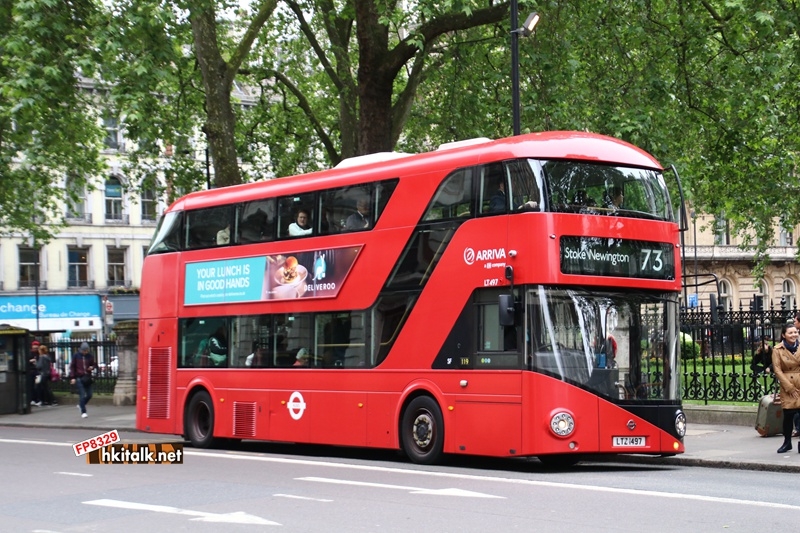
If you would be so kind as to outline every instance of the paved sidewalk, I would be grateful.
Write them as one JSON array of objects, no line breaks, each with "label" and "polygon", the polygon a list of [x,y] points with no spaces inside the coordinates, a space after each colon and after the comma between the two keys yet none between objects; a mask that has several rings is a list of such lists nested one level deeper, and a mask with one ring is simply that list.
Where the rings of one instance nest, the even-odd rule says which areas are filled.
[{"label": "paved sidewalk", "polygon": [[31,413],[23,415],[15,414],[0,415],[0,429],[4,426],[57,428],[74,429],[93,429],[105,431],[115,429],[122,431],[137,431],[135,427],[135,406],[113,406],[108,401],[95,404],[93,398],[86,407],[88,418],[82,418],[75,399],[59,399],[62,403],[55,406],[31,406]]},{"label": "paved sidewalk", "polygon": [[[752,426],[730,425],[694,424],[690,422],[685,440],[686,453],[671,458],[658,458],[628,455],[620,459],[625,462],[695,466],[738,469],[800,472],[800,454],[797,450],[798,438],[793,438],[794,448],[790,453],[776,454],[784,439],[780,436],[765,438],[759,436]],[[0,415],[0,434],[4,426],[32,427],[76,428],[103,430],[137,431],[135,427],[135,406],[120,407],[101,403],[87,405],[88,418],[82,419],[74,401],[67,404],[50,407],[32,407],[32,413],[24,415]]]}]

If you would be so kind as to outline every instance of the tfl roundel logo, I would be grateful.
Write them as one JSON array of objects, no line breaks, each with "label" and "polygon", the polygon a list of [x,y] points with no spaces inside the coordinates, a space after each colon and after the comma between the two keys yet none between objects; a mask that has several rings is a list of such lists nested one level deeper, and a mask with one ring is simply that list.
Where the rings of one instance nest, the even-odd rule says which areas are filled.
[{"label": "tfl roundel logo", "polygon": [[475,251],[471,248],[467,247],[469,248],[465,248],[464,253],[464,259],[466,264],[471,265],[474,263],[476,255]]}]

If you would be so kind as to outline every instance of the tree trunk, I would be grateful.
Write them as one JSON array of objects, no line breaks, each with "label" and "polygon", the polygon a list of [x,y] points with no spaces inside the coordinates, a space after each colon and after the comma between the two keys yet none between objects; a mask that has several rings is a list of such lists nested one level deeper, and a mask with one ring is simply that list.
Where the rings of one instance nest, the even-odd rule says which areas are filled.
[{"label": "tree trunk", "polygon": [[359,108],[358,155],[392,150],[392,100],[394,75],[386,70],[386,56],[388,48],[388,28],[379,22],[379,14],[375,0],[356,0],[357,38],[359,46],[358,90]]},{"label": "tree trunk", "polygon": [[227,64],[218,51],[214,9],[208,8],[201,11],[192,11],[190,19],[193,33],[197,59],[202,73],[205,93],[207,120],[203,128],[206,135],[214,172],[213,186],[220,187],[238,184],[243,182],[237,159],[235,136],[235,118],[231,102],[231,94],[233,77]]}]

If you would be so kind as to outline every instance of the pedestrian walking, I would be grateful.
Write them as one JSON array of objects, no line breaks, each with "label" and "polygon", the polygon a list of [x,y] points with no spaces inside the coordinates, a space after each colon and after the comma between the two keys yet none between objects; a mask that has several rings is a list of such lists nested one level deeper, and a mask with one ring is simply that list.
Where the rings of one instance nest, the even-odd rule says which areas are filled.
[{"label": "pedestrian walking", "polygon": [[96,366],[94,358],[90,352],[90,348],[88,342],[82,342],[78,351],[72,357],[70,365],[70,383],[77,385],[79,396],[79,402],[78,407],[81,413],[81,418],[87,418],[86,405],[92,398],[92,388],[93,378],[92,374]]},{"label": "pedestrian walking", "polygon": [[48,353],[48,347],[44,345],[38,346],[39,356],[37,364],[38,376],[39,400],[41,404],[49,406],[55,404],[54,396],[50,387],[51,377],[51,367],[52,363]]},{"label": "pedestrian walking", "polygon": [[39,351],[40,341],[34,340],[31,344],[31,348],[27,366],[26,376],[28,397],[31,405],[37,406],[41,406],[41,400],[39,396],[39,388],[36,381],[38,374],[37,364],[39,356]]}]

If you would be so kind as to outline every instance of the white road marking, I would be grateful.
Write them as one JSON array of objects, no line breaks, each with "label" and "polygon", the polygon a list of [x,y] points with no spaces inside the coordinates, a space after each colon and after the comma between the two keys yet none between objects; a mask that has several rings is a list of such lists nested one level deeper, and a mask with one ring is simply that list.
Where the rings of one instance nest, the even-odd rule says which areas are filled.
[{"label": "white road marking", "polygon": [[80,473],[74,472],[53,472],[56,474],[67,475],[85,477],[93,477],[93,474]]},{"label": "white road marking", "polygon": [[485,494],[456,488],[432,489],[386,484],[355,481],[325,478],[311,477],[297,478],[297,480],[350,485],[362,486],[391,489],[397,489],[407,491],[414,494],[452,496],[494,498],[505,499],[505,497]]},{"label": "white road marking", "polygon": [[274,494],[273,496],[278,497],[282,497],[292,499],[296,499],[313,501],[322,502],[333,502],[334,500],[308,497],[286,494],[278,494]]},{"label": "white road marking", "polygon": [[[698,495],[689,495],[665,492],[572,484],[509,478],[417,470],[406,470],[398,468],[319,461],[262,456],[218,453],[189,450],[185,450],[184,456],[208,457],[220,459],[266,462],[285,464],[315,466],[377,472],[481,481],[545,487],[552,488],[568,488],[587,491],[616,493],[643,496],[652,496],[657,497],[721,503],[730,503],[736,505],[746,505],[758,507],[795,510],[800,510],[800,505],[792,505],[769,502],[717,497]],[[0,439],[0,443],[17,443],[29,445],[73,446],[69,443],[50,443],[24,440]]]},{"label": "white road marking", "polygon": [[25,444],[47,445],[52,446],[72,446],[72,443],[47,442],[43,441],[33,440],[6,439],[5,439],[0,439],[0,443]]},{"label": "white road marking", "polygon": [[95,500],[82,502],[83,504],[118,508],[194,516],[191,520],[216,523],[227,523],[261,525],[282,525],[259,517],[242,512],[224,513],[213,513],[184,509],[168,506],[154,505],[134,502],[130,502],[108,499]]}]

